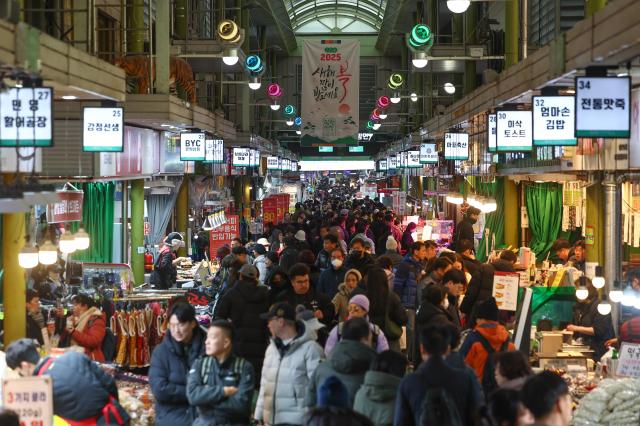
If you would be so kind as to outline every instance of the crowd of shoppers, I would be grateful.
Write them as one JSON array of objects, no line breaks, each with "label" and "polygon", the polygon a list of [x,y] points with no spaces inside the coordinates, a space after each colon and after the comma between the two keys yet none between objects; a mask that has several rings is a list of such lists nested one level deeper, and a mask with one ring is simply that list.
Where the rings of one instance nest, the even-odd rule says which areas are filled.
[{"label": "crowd of shoppers", "polygon": [[[381,204],[368,199],[349,202],[344,196],[301,203],[285,223],[264,227],[269,231],[247,247],[235,239],[230,248],[220,251],[221,268],[213,280],[221,289],[208,331],[198,325],[194,307],[183,301],[173,304],[168,315],[168,328],[161,344],[154,349],[148,375],[155,400],[157,425],[247,425],[254,420],[262,425],[342,424],[357,425],[519,425],[528,420],[564,426],[566,389],[547,375],[533,376],[526,357],[516,350],[504,325],[499,321],[498,308],[490,290],[495,271],[512,271],[516,258],[512,251],[504,251],[490,264],[482,264],[474,258],[472,242],[466,238],[477,216],[471,209],[457,228],[453,251],[444,251],[438,256],[436,243],[417,241],[414,224],[402,229],[398,216]],[[105,360],[100,347],[105,335],[106,314],[81,294],[74,299],[74,314],[63,329],[63,335],[86,351],[82,363]],[[7,354],[7,363],[25,375],[53,373],[34,355],[22,347]],[[37,292],[29,292],[27,308],[31,334],[39,341],[46,326],[39,309]],[[161,283],[170,279],[180,241],[172,235],[161,256],[166,268]],[[598,342],[609,336],[598,324],[589,329],[577,320],[573,327]],[[105,390],[87,410],[118,401],[107,380]],[[592,306],[585,302],[580,318],[591,316]],[[548,395],[542,402],[531,396]],[[461,344],[461,330],[468,329]],[[62,417],[70,413],[60,408]]]}]

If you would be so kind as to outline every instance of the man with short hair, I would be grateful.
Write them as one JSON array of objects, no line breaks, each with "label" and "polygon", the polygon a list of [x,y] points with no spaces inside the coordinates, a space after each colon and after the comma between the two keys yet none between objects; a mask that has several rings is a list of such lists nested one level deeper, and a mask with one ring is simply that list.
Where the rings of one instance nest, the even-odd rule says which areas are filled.
[{"label": "man with short hair", "polygon": [[266,255],[267,251],[265,247],[260,244],[256,244],[254,247],[255,260],[254,258],[253,264],[257,269],[259,273],[259,280],[260,284],[264,284],[266,279],[267,273]]},{"label": "man with short hair", "polygon": [[310,286],[309,269],[305,264],[298,263],[290,268],[289,273],[292,288],[283,292],[278,298],[278,301],[286,302],[293,306],[303,305],[308,309],[314,312],[314,314],[319,321],[328,326],[332,324],[335,315],[334,308],[330,298],[326,295],[318,292]]},{"label": "man with short hair", "polygon": [[236,341],[233,342],[235,354],[248,360],[252,365],[257,376],[261,373],[264,352],[268,344],[267,337],[264,332],[264,323],[260,316],[269,309],[269,291],[267,286],[258,285],[258,271],[253,265],[242,265],[239,271],[239,279],[221,298],[216,306],[214,318],[230,320],[235,326]]},{"label": "man with short hair", "polygon": [[336,248],[331,251],[331,255],[330,268],[323,271],[320,275],[317,291],[324,294],[332,300],[338,291],[338,286],[344,281],[346,270],[344,263],[345,258],[344,253],[341,248]]},{"label": "man with short hair", "polygon": [[525,383],[521,393],[521,398],[524,405],[532,414],[535,419],[535,425],[540,426],[569,426],[572,416],[572,399],[567,385],[563,378],[549,371],[544,371],[536,375],[530,377]]},{"label": "man with short hair", "polygon": [[364,376],[371,363],[375,359],[376,351],[371,348],[371,332],[369,322],[364,318],[352,318],[343,323],[341,334],[341,339],[332,350],[326,362],[321,363],[314,373],[306,400],[306,405],[313,408],[316,404],[317,390],[330,376],[336,376],[347,388],[350,408],[353,404],[356,393],[364,381]]},{"label": "man with short hair", "polygon": [[[445,362],[445,358],[450,351],[451,336],[445,325],[431,325],[421,331],[420,353],[423,361],[417,370],[403,379],[398,390],[395,409],[394,426],[438,425],[453,424],[469,425],[473,424],[476,413],[481,403],[481,397],[478,392],[478,386],[474,385],[473,378],[462,370],[452,367]],[[449,411],[446,405],[442,405],[442,400],[447,400],[451,403]],[[433,407],[432,401],[437,401],[440,405]],[[459,418],[458,423],[452,423],[453,418]]]},{"label": "man with short hair", "polygon": [[314,341],[315,331],[308,327],[301,321],[296,321],[296,315],[295,308],[287,303],[281,302],[273,305],[263,318],[268,321],[268,327],[272,337],[271,342],[266,351],[259,392],[254,415],[256,420],[268,426],[277,425],[303,425],[303,417],[307,410],[304,403],[312,377],[323,356],[322,348]]},{"label": "man with short hair", "polygon": [[114,379],[108,375],[85,355],[74,351],[67,352],[57,358],[47,357],[41,359],[35,342],[31,339],[18,339],[10,344],[6,351],[6,365],[23,377],[36,376],[49,376],[53,385],[53,400],[54,414],[69,422],[77,422],[92,421],[85,424],[115,424],[108,422],[108,418],[114,419],[115,412],[123,419],[120,425],[128,424],[129,416],[118,402],[118,393]]},{"label": "man with short hair", "polygon": [[349,254],[346,261],[345,266],[346,270],[352,269],[356,269],[360,272],[362,276],[366,275],[368,268],[374,265],[375,261],[369,252],[368,254],[365,249],[365,241],[360,238],[355,238],[351,241]]},{"label": "man with short hair", "polygon": [[205,350],[206,356],[198,359],[194,364],[189,372],[187,383],[187,395],[190,405],[197,408],[197,417],[193,424],[195,426],[206,426],[214,424],[221,424],[233,426],[249,425],[250,419],[250,412],[254,386],[254,373],[252,365],[244,359],[233,354],[234,331],[231,322],[224,320],[215,320],[210,325],[205,342]]},{"label": "man with short hair", "polygon": [[559,262],[556,263],[566,264],[568,262],[571,248],[572,247],[568,240],[562,238],[558,238],[553,244],[551,249],[555,254]]},{"label": "man with short hair", "polygon": [[283,249],[280,255],[279,266],[287,272],[297,261],[299,253],[298,249],[296,247],[296,238],[290,235],[284,237],[282,244]]},{"label": "man with short hair", "polygon": [[235,259],[239,260],[242,264],[247,264],[248,258],[248,250],[243,246],[237,246],[233,248],[232,249],[232,254],[234,255]]},{"label": "man with short hair", "polygon": [[478,208],[471,206],[470,205],[467,209],[463,218],[456,226],[454,230],[453,239],[453,243],[451,248],[456,251],[459,243],[462,240],[468,240],[474,243],[475,239],[475,233],[473,227],[476,223],[478,219],[481,212]]},{"label": "man with short hair", "polygon": [[475,257],[475,247],[473,241],[464,239],[457,242],[457,252],[462,256],[464,269],[469,273],[472,277],[476,275],[481,268],[481,264]]},{"label": "man with short hair", "polygon": [[466,277],[462,271],[455,269],[451,269],[445,273],[441,280],[444,288],[447,290],[447,297],[448,307],[446,308],[447,312],[451,315],[453,322],[458,328],[462,328],[461,314],[458,305],[458,299],[464,290],[466,283]]},{"label": "man with short hair", "polygon": [[318,254],[315,264],[320,270],[322,272],[326,270],[331,268],[331,257],[332,253],[338,246],[338,238],[333,234],[328,233],[324,236],[323,243],[323,247]]},{"label": "man with short hair", "polygon": [[431,240],[426,240],[428,241],[424,241],[424,243],[426,251],[425,258],[426,262],[429,262],[436,258],[437,254],[437,250],[438,246],[435,242]]},{"label": "man with short hair", "polygon": [[39,294],[34,290],[28,289],[26,293],[26,308],[27,324],[26,337],[37,340],[40,345],[44,345],[44,333],[46,333],[47,320],[45,316],[44,312],[41,308]]}]

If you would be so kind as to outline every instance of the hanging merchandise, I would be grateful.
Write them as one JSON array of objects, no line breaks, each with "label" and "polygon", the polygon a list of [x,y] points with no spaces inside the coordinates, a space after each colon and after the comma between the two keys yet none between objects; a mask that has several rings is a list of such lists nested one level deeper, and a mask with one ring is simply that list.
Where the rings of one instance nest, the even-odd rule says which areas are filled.
[{"label": "hanging merchandise", "polygon": [[562,227],[562,231],[574,231],[578,228],[582,228],[585,218],[586,210],[583,208],[586,196],[585,191],[582,187],[582,182],[578,181],[563,182],[563,206]]}]

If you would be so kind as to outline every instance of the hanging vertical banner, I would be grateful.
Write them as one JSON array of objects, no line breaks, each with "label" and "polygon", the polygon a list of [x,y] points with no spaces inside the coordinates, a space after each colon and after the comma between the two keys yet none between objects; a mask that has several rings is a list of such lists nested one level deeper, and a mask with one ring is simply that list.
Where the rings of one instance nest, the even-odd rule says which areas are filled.
[{"label": "hanging vertical banner", "polygon": [[357,145],[359,125],[359,98],[360,44],[358,40],[304,40],[304,47],[302,69],[302,106],[301,145],[306,146],[314,146],[322,144],[343,145]]}]

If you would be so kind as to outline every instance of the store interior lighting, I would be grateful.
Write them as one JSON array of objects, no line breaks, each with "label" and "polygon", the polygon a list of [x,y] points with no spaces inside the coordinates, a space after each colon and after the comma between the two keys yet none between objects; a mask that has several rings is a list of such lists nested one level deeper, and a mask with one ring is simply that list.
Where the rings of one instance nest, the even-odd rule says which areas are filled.
[{"label": "store interior lighting", "polygon": [[621,289],[620,290],[620,285],[618,281],[614,281],[613,287],[609,292],[609,300],[614,303],[619,303],[621,302],[623,297],[623,293]]},{"label": "store interior lighting", "polygon": [[446,82],[443,87],[445,92],[448,94],[453,94],[456,92],[456,88],[455,87],[452,83]]},{"label": "store interior lighting", "polygon": [[597,308],[598,312],[602,315],[607,315],[611,313],[612,307],[608,300],[606,296],[603,296],[602,300],[600,302],[597,306]]},{"label": "store interior lighting", "polygon": [[233,66],[237,64],[239,60],[238,52],[237,48],[231,47],[229,47],[224,49],[223,56],[223,61],[226,65],[231,66]]},{"label": "store interior lighting", "polygon": [[388,114],[384,111],[379,114],[379,118],[383,120],[387,118],[388,116]]},{"label": "store interior lighting", "polygon": [[31,269],[37,266],[39,262],[39,256],[38,249],[30,244],[28,242],[21,250],[18,255],[18,261],[20,266],[25,269]]},{"label": "store interior lighting", "polygon": [[469,0],[447,0],[447,6],[449,10],[453,13],[463,13],[469,8],[471,1]]},{"label": "store interior lighting", "polygon": [[280,105],[276,102],[275,102],[271,104],[270,105],[271,110],[276,111],[280,109]]},{"label": "store interior lighting", "polygon": [[294,122],[292,118],[287,118],[286,123],[287,126],[293,126]]},{"label": "store interior lighting", "polygon": [[396,92],[390,98],[391,103],[396,104],[398,104],[401,100],[400,94]]},{"label": "store interior lighting", "polygon": [[70,232],[67,232],[61,236],[59,240],[59,248],[62,253],[69,254],[75,252],[76,250],[75,238],[71,234]]},{"label": "store interior lighting", "polygon": [[412,92],[410,96],[411,101],[413,102],[417,102],[418,98],[418,95],[414,92]]},{"label": "store interior lighting", "polygon": [[89,248],[90,244],[90,237],[88,233],[83,229],[85,228],[80,227],[76,233],[74,235],[76,250],[84,250]]},{"label": "store interior lighting", "polygon": [[575,293],[578,300],[585,300],[588,296],[588,289],[584,286],[582,285],[577,288]]},{"label": "store interior lighting", "polygon": [[381,123],[377,122],[373,124],[373,130],[377,130],[381,127]]},{"label": "store interior lighting", "polygon": [[52,243],[50,240],[46,240],[45,243],[40,246],[38,254],[39,259],[39,263],[46,265],[51,265],[56,263],[58,256],[58,251],[56,247]]},{"label": "store interior lighting", "polygon": [[462,194],[456,193],[451,193],[446,196],[445,200],[451,204],[460,205],[464,202],[464,198],[463,198]]},{"label": "store interior lighting", "polygon": [[605,278],[601,276],[595,276],[592,280],[592,284],[596,289],[600,289],[604,287],[606,283],[605,280]]}]

